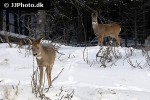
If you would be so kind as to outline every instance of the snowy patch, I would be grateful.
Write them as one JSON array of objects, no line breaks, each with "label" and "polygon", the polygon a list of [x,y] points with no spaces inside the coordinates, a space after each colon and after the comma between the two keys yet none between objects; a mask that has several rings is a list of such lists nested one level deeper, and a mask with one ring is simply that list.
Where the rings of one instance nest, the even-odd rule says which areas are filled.
[{"label": "snowy patch", "polygon": [[[143,55],[141,50],[138,50],[133,48],[129,48],[121,47],[114,49],[118,51],[116,56],[111,58],[113,59],[104,64],[108,67],[104,68],[99,61],[100,57],[96,61],[96,55],[100,48],[99,46],[87,47],[86,48],[82,47],[76,47],[66,46],[62,45],[59,49],[59,51],[66,55],[57,54],[56,60],[52,72],[52,79],[56,77],[63,67],[64,69],[60,75],[53,83],[51,87],[48,92],[44,92],[46,96],[53,100],[68,100],[69,97],[72,100],[149,100],[150,96],[150,70],[149,72],[150,67],[147,63],[148,59],[146,59],[146,55]],[[31,78],[33,71],[33,66],[36,70],[37,64],[35,58],[32,53],[27,55],[27,50],[23,49],[13,48],[9,48],[7,44],[0,44],[0,99],[7,100],[5,95],[9,90],[9,98],[15,100],[41,100],[32,93]],[[18,93],[19,94],[15,95],[18,83],[20,82],[18,89]],[[45,78],[45,88],[48,88],[47,82],[47,78]],[[108,47],[103,47],[103,52]],[[101,56],[101,52],[99,55]]]}]

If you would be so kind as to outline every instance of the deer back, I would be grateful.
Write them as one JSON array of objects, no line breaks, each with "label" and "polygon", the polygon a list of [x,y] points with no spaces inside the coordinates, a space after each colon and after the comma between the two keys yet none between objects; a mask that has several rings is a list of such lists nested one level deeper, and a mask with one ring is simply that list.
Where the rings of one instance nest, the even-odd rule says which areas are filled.
[{"label": "deer back", "polygon": [[36,60],[41,63],[42,61],[44,66],[53,64],[56,56],[56,52],[55,47],[51,44],[41,44],[42,47],[41,52],[41,58]]},{"label": "deer back", "polygon": [[105,37],[109,36],[113,37],[118,36],[121,30],[121,29],[120,25],[115,23],[110,23],[112,24],[98,24],[98,25],[97,29],[98,27],[97,31],[97,35],[98,35],[107,36]]}]

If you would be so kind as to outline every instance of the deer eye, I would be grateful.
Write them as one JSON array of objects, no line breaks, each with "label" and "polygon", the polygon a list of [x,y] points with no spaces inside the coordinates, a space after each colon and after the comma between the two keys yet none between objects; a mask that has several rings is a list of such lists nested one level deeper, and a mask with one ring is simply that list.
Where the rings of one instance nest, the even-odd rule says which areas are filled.
[{"label": "deer eye", "polygon": [[39,47],[36,48],[39,49]]}]

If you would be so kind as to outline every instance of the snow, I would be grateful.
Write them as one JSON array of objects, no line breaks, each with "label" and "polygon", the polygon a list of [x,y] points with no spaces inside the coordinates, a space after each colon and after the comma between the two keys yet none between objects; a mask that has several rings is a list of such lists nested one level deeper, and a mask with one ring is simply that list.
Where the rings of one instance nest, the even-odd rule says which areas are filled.
[{"label": "snow", "polygon": [[[101,64],[101,63],[96,61],[96,54],[100,48],[99,46],[86,47],[74,47],[61,45],[58,51],[66,55],[57,54],[56,60],[52,72],[52,78],[55,78],[62,69],[63,67],[64,69],[60,75],[53,83],[53,85],[48,92],[44,92],[46,96],[53,100],[59,100],[63,97],[74,92],[72,100],[150,100],[150,67],[147,63],[145,55],[142,55],[142,51],[137,49],[131,48],[119,47],[114,49],[120,52],[121,56],[116,60],[116,62],[114,58],[115,64],[110,63],[106,63],[107,67],[105,69]],[[27,50],[25,45],[24,48],[16,48],[15,43],[13,48],[10,48],[6,43],[1,43],[0,46],[0,99],[7,100],[42,100],[36,97],[32,92],[31,82],[31,78],[33,71],[33,66],[37,68],[36,60],[32,55],[31,51]],[[129,58],[137,68],[133,68],[129,63]],[[18,93],[19,94],[15,95],[15,91],[18,85]],[[45,88],[47,88],[47,80],[45,80]],[[83,53],[85,58],[83,60]],[[64,98],[62,100],[69,100]],[[107,48],[106,46],[102,48]],[[141,68],[137,66],[143,67]]]}]

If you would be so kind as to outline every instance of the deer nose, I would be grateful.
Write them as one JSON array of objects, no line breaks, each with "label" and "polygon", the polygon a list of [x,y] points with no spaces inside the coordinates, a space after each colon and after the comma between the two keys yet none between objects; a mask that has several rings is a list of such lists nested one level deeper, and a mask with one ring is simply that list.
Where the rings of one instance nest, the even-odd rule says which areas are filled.
[{"label": "deer nose", "polygon": [[33,56],[36,56],[37,54],[38,53],[34,53]]}]

